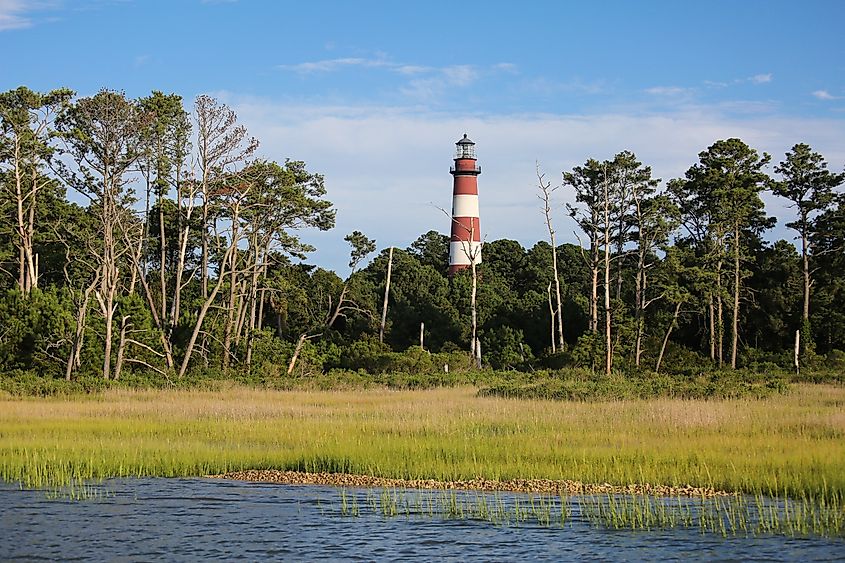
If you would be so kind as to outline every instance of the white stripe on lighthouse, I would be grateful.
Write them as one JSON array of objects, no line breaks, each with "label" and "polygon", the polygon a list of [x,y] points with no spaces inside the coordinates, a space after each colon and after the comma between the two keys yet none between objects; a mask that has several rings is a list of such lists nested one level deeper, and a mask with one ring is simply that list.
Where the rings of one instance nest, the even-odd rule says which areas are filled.
[{"label": "white stripe on lighthouse", "polygon": [[472,263],[471,257],[473,257],[476,265],[481,263],[481,249],[482,243],[479,241],[452,241],[450,244],[450,265],[460,265],[467,266]]},{"label": "white stripe on lighthouse", "polygon": [[453,208],[452,217],[479,217],[479,201],[477,195],[469,195],[459,194],[453,196]]}]

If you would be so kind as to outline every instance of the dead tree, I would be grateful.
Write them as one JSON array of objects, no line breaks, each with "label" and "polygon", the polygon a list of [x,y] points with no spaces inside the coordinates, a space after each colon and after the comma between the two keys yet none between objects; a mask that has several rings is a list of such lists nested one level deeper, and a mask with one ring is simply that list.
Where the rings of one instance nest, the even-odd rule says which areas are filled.
[{"label": "dead tree", "polygon": [[538,196],[542,203],[545,223],[549,234],[552,251],[552,267],[556,301],[556,310],[552,315],[558,317],[552,323],[552,352],[555,352],[554,335],[555,325],[557,329],[557,346],[561,351],[565,350],[564,331],[563,325],[562,310],[563,309],[561,295],[560,283],[557,260],[557,253],[556,234],[552,224],[551,207],[551,196],[560,186],[551,187],[551,183],[546,181],[537,164],[536,169],[538,181],[538,186],[541,192]]}]

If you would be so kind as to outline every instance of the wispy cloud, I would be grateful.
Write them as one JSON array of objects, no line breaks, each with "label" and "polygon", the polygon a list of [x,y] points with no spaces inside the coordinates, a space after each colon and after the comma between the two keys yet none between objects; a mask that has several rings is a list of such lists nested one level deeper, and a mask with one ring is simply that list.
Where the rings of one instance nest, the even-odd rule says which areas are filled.
[{"label": "wispy cloud", "polygon": [[[374,57],[344,57],[281,65],[277,67],[281,70],[295,72],[303,75],[334,72],[352,68],[380,70],[404,77],[408,81],[398,86],[399,93],[417,101],[431,101],[444,94],[447,88],[462,88],[470,86],[480,78],[482,72],[478,67],[471,65],[452,65],[440,67],[413,64],[391,61],[384,53]],[[512,65],[493,65],[492,70],[496,72],[506,71],[511,72]]]},{"label": "wispy cloud", "polygon": [[457,65],[434,69],[428,69],[429,76],[412,79],[407,85],[400,88],[402,94],[414,100],[422,102],[429,102],[445,94],[449,88],[464,88],[475,82],[479,76],[479,72],[475,67],[468,65]]},{"label": "wispy cloud", "polygon": [[765,74],[758,74],[753,76],[748,79],[751,82],[755,84],[763,84],[771,82],[773,79],[773,73],[767,73]]},{"label": "wispy cloud", "polygon": [[645,92],[652,95],[663,96],[676,96],[689,94],[693,92],[693,89],[674,86],[658,86],[645,89]]},{"label": "wispy cloud", "polygon": [[402,66],[389,62],[383,58],[374,58],[347,57],[343,58],[328,59],[301,63],[289,65],[279,65],[278,69],[297,72],[306,74],[310,73],[329,72],[351,67],[363,67],[376,68],[381,67],[394,68],[398,68]]},{"label": "wispy cloud", "polygon": [[517,74],[519,72],[516,64],[507,62],[501,62],[493,66],[494,69],[502,71],[513,74]]},{"label": "wispy cloud", "polygon": [[812,95],[818,99],[828,101],[833,100],[837,100],[843,98],[840,96],[835,96],[830,93],[826,90],[820,90],[812,91]]},{"label": "wispy cloud", "polygon": [[0,0],[0,31],[28,28],[32,26],[33,22],[30,17],[30,13],[45,7],[45,2],[41,1],[23,0]]}]

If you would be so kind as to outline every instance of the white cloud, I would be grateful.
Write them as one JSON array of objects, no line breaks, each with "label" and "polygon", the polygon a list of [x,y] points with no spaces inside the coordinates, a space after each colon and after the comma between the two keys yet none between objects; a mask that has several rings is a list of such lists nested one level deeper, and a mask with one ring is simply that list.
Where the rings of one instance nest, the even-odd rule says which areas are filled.
[{"label": "white cloud", "polygon": [[280,69],[293,71],[303,73],[328,72],[337,70],[346,67],[356,66],[365,67],[387,67],[396,66],[382,58],[371,58],[347,57],[300,63],[291,65],[278,65]]},{"label": "white cloud", "polygon": [[819,90],[812,92],[813,96],[821,100],[827,100],[825,101],[841,99],[841,96],[835,96],[831,94],[826,90]]},{"label": "white cloud", "polygon": [[772,73],[765,74],[758,74],[753,76],[749,78],[749,81],[756,84],[763,84],[771,82],[773,79]]},{"label": "white cloud", "polygon": [[[312,261],[344,272],[348,249],[341,237],[357,228],[378,240],[379,249],[391,244],[406,248],[417,236],[431,229],[448,232],[448,221],[435,206],[450,208],[453,181],[449,173],[455,143],[465,131],[475,142],[483,172],[479,179],[482,230],[489,240],[510,238],[529,246],[546,237],[536,197],[535,161],[539,161],[549,180],[559,183],[560,173],[591,158],[608,159],[621,150],[631,150],[663,180],[679,177],[697,160],[697,154],[718,139],[739,137],[757,150],[769,152],[777,163],[796,142],[806,142],[833,164],[845,161],[845,120],[778,117],[763,113],[734,117],[717,107],[687,107],[660,114],[605,113],[590,115],[508,115],[468,116],[418,111],[408,107],[348,106],[325,107],[293,105],[229,95],[221,95],[238,113],[241,120],[262,143],[262,156],[280,160],[288,157],[306,161],[308,168],[325,174],[328,197],[338,209],[338,227],[331,232],[305,235],[319,249]],[[563,241],[574,242],[574,226],[562,207],[572,196],[564,189],[558,191],[557,228]],[[775,238],[792,237],[780,226],[768,236]],[[770,213],[783,213],[782,207],[772,202]]]},{"label": "white cloud", "polygon": [[692,90],[687,88],[672,86],[659,86],[646,89],[645,92],[649,94],[661,96],[675,96],[687,94],[692,92]]},{"label": "white cloud", "polygon": [[506,62],[502,62],[493,66],[494,69],[506,72],[512,74],[518,74],[518,69],[517,65],[512,63]]},{"label": "white cloud", "polygon": [[466,86],[475,81],[478,77],[478,73],[471,65],[457,65],[443,68],[442,73],[446,80],[451,85],[462,86]]},{"label": "white cloud", "polygon": [[0,0],[0,31],[25,28],[32,26],[32,20],[26,15],[31,11],[37,8],[40,3],[22,0]]}]

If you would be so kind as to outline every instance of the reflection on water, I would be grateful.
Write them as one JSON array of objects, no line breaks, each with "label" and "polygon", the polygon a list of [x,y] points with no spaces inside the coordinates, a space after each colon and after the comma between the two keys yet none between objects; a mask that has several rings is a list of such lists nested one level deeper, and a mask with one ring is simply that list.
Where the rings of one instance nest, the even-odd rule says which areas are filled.
[{"label": "reflection on water", "polygon": [[387,518],[366,510],[357,517],[342,516],[341,495],[333,488],[288,486],[201,479],[140,479],[108,481],[98,486],[88,500],[51,499],[42,491],[21,490],[11,485],[0,485],[0,560],[119,560],[123,561],[272,560],[496,560],[640,560],[845,561],[845,540],[778,537],[727,537],[700,533],[696,530],[642,531],[594,529],[574,513],[564,527],[534,525],[502,526],[470,520],[402,516]]}]

